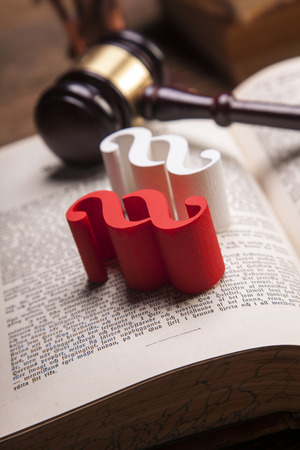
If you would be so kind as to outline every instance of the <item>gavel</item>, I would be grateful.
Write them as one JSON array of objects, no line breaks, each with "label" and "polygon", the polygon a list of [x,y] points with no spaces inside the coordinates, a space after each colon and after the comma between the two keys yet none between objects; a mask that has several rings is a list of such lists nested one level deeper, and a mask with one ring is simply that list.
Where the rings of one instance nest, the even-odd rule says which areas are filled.
[{"label": "gavel", "polygon": [[212,119],[220,126],[226,127],[235,122],[248,124],[300,130],[300,107],[281,104],[244,101],[239,101],[230,93],[222,93],[215,97],[204,96],[165,86],[165,67],[163,54],[156,44],[139,33],[127,30],[123,30],[102,40],[99,44],[90,47],[74,66],[41,95],[35,110],[35,118],[38,131],[45,142],[52,151],[67,163],[75,165],[92,165],[101,163],[99,144],[106,136],[122,128],[130,127],[134,118],[141,117],[147,120],[157,119],[163,121],[193,118]]}]

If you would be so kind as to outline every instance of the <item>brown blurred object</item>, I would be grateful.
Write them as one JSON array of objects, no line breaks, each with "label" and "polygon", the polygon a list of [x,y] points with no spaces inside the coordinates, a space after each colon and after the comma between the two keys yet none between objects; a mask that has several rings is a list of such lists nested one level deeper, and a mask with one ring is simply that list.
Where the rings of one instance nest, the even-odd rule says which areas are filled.
[{"label": "brown blurred object", "polygon": [[118,0],[75,0],[71,1],[61,0],[48,0],[52,5],[62,23],[69,40],[70,46],[70,55],[75,57],[83,53],[90,45],[98,40],[102,34],[109,32],[117,31],[125,27],[125,22]]},{"label": "brown blurred object", "polygon": [[162,0],[166,13],[175,25],[188,40],[192,46],[206,56],[225,74],[236,84],[262,68],[280,60],[300,55],[300,0],[213,0]]},{"label": "brown blurred object", "polygon": [[[96,42],[105,34],[118,31],[127,28],[136,30],[142,29],[159,21],[162,15],[162,9],[160,0],[121,0],[48,0],[56,14],[62,25],[69,42],[69,53],[72,58],[82,54],[90,45]],[[34,0],[38,3],[42,0]]]}]

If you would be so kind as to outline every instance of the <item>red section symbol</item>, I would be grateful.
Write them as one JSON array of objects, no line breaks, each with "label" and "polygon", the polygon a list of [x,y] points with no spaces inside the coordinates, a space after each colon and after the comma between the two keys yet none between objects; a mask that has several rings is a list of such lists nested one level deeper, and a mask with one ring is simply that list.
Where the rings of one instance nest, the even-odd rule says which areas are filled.
[{"label": "red section symbol", "polygon": [[172,219],[166,199],[160,191],[145,189],[126,195],[123,199],[128,219],[124,215],[121,203],[116,193],[109,191],[99,191],[91,193],[77,200],[68,210],[66,216],[88,277],[90,281],[100,283],[107,279],[105,260],[116,257],[127,283],[131,288],[144,291],[156,289],[169,284],[179,291],[188,294],[199,293],[208,289],[218,282],[224,273],[225,268],[216,234],[207,203],[203,197],[197,196],[188,198],[185,203],[189,218],[185,220],[176,220]]}]

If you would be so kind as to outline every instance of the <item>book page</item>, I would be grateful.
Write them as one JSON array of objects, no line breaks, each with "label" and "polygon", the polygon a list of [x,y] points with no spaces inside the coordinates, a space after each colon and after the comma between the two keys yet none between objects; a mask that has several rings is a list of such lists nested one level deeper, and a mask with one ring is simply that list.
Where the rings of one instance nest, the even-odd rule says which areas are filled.
[{"label": "book page", "polygon": [[107,264],[108,281],[102,285],[91,285],[87,279],[65,218],[66,209],[79,197],[95,190],[111,189],[103,168],[84,170],[67,168],[51,154],[37,136],[0,150],[0,179],[1,229],[0,238],[2,283],[0,312],[1,398],[0,436],[3,437],[165,372],[207,359],[262,346],[277,345],[300,345],[299,321],[300,317],[300,273],[297,259],[257,185],[246,173],[235,154],[237,150],[229,135],[208,123],[201,126],[193,121],[189,123],[191,131],[192,149],[195,165],[202,145],[206,147],[213,146],[223,152],[223,164],[231,215],[230,228],[218,236],[226,268],[225,275],[219,283],[208,291],[199,295],[182,295],[169,286],[150,292],[143,293],[130,290],[126,285],[116,262],[112,260]]},{"label": "book page", "polygon": [[[295,248],[300,256],[300,151],[300,131],[278,129],[267,127],[241,125],[236,124],[232,128],[233,134],[244,151],[255,176],[259,181],[288,234]],[[235,91],[235,96],[241,99],[300,105],[300,58],[294,58],[271,66],[252,76],[238,87]]]}]

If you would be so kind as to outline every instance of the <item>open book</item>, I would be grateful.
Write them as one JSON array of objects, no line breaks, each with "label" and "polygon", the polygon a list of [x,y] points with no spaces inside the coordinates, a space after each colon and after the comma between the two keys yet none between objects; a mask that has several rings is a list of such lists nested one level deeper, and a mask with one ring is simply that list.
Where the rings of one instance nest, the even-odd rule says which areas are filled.
[{"label": "open book", "polygon": [[[219,128],[207,120],[146,124],[156,133],[182,134],[188,138],[195,164],[199,163],[199,152],[207,147],[221,150],[231,217],[230,227],[218,236],[226,268],[225,275],[217,285],[201,295],[181,295],[168,286],[153,292],[141,293],[128,289],[115,260],[108,263],[108,281],[102,285],[92,285],[88,282],[65,218],[66,209],[81,196],[95,190],[111,189],[103,168],[81,170],[66,168],[44,145],[37,136],[0,149],[1,241],[1,385],[1,448],[52,445],[51,447],[94,444],[99,448],[145,448],[201,432],[219,428],[283,411],[290,412],[296,425],[300,406],[300,177],[299,132],[235,125],[229,130]],[[277,65],[246,81],[236,92],[238,97],[300,102],[300,58]]]}]

